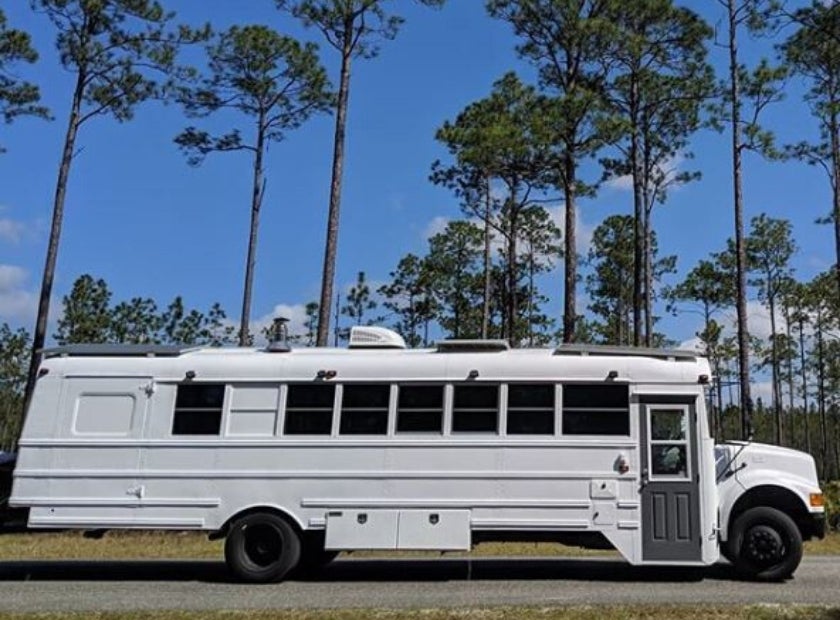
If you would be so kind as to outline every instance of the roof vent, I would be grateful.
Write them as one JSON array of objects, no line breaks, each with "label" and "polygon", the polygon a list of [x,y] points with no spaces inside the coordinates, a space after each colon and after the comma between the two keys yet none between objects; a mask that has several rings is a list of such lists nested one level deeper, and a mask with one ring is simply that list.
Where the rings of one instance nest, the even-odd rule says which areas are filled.
[{"label": "roof vent", "polygon": [[438,352],[493,352],[506,351],[510,349],[508,341],[504,340],[482,339],[449,339],[436,342],[436,347]]},{"label": "roof vent", "polygon": [[553,355],[594,356],[624,356],[647,357],[672,361],[694,361],[703,355],[694,351],[675,349],[664,349],[641,347],[637,347],[567,343],[559,346],[554,350]]},{"label": "roof vent", "polygon": [[350,331],[350,338],[348,348],[359,349],[407,349],[406,344],[403,338],[395,332],[386,328],[371,326],[353,326]]}]

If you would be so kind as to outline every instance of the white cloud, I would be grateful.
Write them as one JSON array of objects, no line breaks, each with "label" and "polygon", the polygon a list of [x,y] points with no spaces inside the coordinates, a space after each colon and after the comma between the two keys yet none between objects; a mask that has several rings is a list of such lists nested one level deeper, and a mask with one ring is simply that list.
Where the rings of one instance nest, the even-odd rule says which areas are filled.
[{"label": "white cloud", "polygon": [[604,183],[605,187],[618,191],[631,191],[633,187],[632,181],[632,177],[630,174],[612,178]]},{"label": "white cloud", "polygon": [[833,261],[827,259],[821,256],[809,255],[806,261],[808,266],[821,271],[826,270],[833,266]]},{"label": "white cloud", "polygon": [[27,271],[18,266],[12,265],[0,264],[0,321],[13,322],[24,322],[29,321],[34,317],[37,306],[37,298],[36,293],[25,288],[28,277]]},{"label": "white cloud", "polygon": [[[577,253],[582,256],[586,255],[591,247],[594,227],[582,219],[580,207],[576,207],[575,224]],[[450,222],[450,218],[443,216],[435,216],[427,225],[424,230],[423,237],[428,240],[436,234],[442,233]],[[560,229],[565,239],[565,207],[561,204],[545,207],[555,225]],[[493,234],[493,245],[495,251],[503,247],[503,243],[498,234]],[[482,228],[484,224],[481,218],[468,218],[468,221]]]},{"label": "white cloud", "polygon": [[4,242],[12,244],[18,244],[26,237],[31,236],[35,233],[36,223],[28,223],[11,217],[7,214],[11,209],[4,205],[0,205],[0,242]]},{"label": "white cloud", "polygon": [[431,239],[434,236],[443,232],[451,219],[443,216],[436,216],[426,226],[423,232],[423,238],[427,240]]},{"label": "white cloud", "polygon": [[26,227],[22,222],[8,218],[0,218],[0,240],[15,244],[19,243],[26,231]]},{"label": "white cloud", "polygon": [[8,290],[20,287],[26,280],[27,276],[27,272],[20,266],[0,264],[0,291],[8,291]]},{"label": "white cloud", "polygon": [[695,351],[701,353],[705,353],[705,347],[701,339],[695,336],[695,337],[689,339],[681,342],[678,347],[679,349],[691,351]]},{"label": "white cloud", "polygon": [[[772,331],[769,311],[763,303],[757,300],[747,300],[747,316],[748,328],[750,335],[763,341],[768,341]],[[735,335],[737,331],[737,314],[734,306],[715,318],[723,327],[723,335],[727,337]],[[681,342],[679,348],[699,351],[703,351],[702,341],[698,337],[694,336]],[[786,332],[786,320],[780,309],[776,309],[775,317],[776,327],[776,332],[780,334]],[[703,328],[702,324],[697,324],[695,331],[699,333]]]},{"label": "white cloud", "polygon": [[[685,160],[685,155],[678,154],[665,161],[662,165],[658,167],[658,172],[666,177],[666,183],[671,183],[680,171],[680,167]],[[604,184],[605,187],[618,191],[632,191],[633,187],[633,180],[631,175],[627,174],[607,180]],[[672,191],[680,186],[677,184],[670,187]]]},{"label": "white cloud", "polygon": [[[770,313],[767,307],[761,302],[757,300],[748,300],[747,305],[747,320],[749,333],[753,336],[765,340],[769,339],[772,331],[771,326]],[[737,316],[736,311],[733,307],[724,317],[724,324],[727,334],[734,334],[737,328]],[[782,312],[777,308],[775,313],[776,333],[784,333],[786,330],[786,321]]]},{"label": "white cloud", "polygon": [[[308,333],[305,326],[306,316],[305,304],[280,304],[275,305],[275,306],[271,312],[251,321],[250,326],[250,330],[254,337],[255,345],[260,346],[266,344],[267,340],[264,334],[266,328],[270,327],[274,319],[282,317],[290,321],[287,323],[290,336],[304,336]],[[238,330],[238,321],[236,325]]]},{"label": "white cloud", "polygon": [[760,397],[765,406],[770,407],[773,401],[772,381],[761,381],[759,382],[751,382],[750,387],[750,396],[754,402]]},{"label": "white cloud", "polygon": [[[581,256],[585,256],[591,248],[594,229],[592,225],[584,221],[581,215],[581,208],[576,205],[575,222],[575,231],[576,235],[575,242],[577,254]],[[564,240],[566,227],[565,222],[565,206],[561,204],[546,208],[555,224],[562,232]]]}]

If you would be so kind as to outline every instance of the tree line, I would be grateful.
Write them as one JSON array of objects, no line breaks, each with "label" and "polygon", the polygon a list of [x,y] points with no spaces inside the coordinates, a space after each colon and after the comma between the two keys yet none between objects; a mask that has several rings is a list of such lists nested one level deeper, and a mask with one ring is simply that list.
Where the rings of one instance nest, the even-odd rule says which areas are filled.
[{"label": "tree line", "polygon": [[[535,70],[533,84],[511,71],[499,77],[486,97],[470,104],[436,131],[443,156],[431,164],[430,181],[452,191],[465,216],[431,238],[426,256],[405,255],[377,291],[388,320],[416,347],[438,332],[456,337],[506,338],[513,346],[579,341],[651,346],[669,343],[657,330],[657,305],[701,304],[705,327],[698,335],[724,383],[718,390],[717,431],[746,436],[753,430],[751,371],[769,369],[772,387],[770,424],[775,441],[794,441],[793,418],[797,393],[804,412],[817,407],[823,447],[838,427],[832,352],[840,313],[840,268],[836,265],[812,282],[795,284],[788,264],[795,250],[788,222],[757,215],[747,233],[743,205],[743,155],[753,152],[774,160],[799,160],[824,169],[833,197],[825,222],[833,228],[838,257],[840,246],[840,5],[815,1],[790,7],[779,0],[718,0],[726,31],[714,41],[728,52],[726,72],[718,76],[708,58],[714,30],[698,13],[669,0],[485,0],[488,15],[509,25],[517,38],[516,55]],[[343,305],[333,291],[346,125],[352,61],[378,55],[382,42],[395,38],[403,21],[388,0],[274,0],[276,8],[316,30],[341,61],[338,89],[330,83],[316,43],[298,41],[261,23],[215,32],[211,25],[176,24],[175,15],[153,0],[30,0],[53,24],[61,65],[75,77],[55,195],[52,222],[28,374],[31,387],[44,343],[67,186],[79,131],[102,116],[130,122],[137,107],[150,100],[174,100],[195,123],[174,138],[193,166],[214,153],[244,151],[251,155],[252,190],[248,200],[250,223],[237,343],[251,343],[250,313],[260,211],[266,187],[265,150],[317,114],[335,112],[332,175],[320,299],[307,304],[307,343],[323,346],[343,333],[332,313],[356,323],[371,319],[375,300],[362,272]],[[700,171],[677,169],[674,161],[689,160],[692,136],[710,126],[731,136],[734,232],[722,250],[696,266],[679,286],[663,287],[661,278],[676,271],[676,257],[659,257],[652,215],[674,187],[699,179]],[[24,114],[49,118],[37,85],[19,79],[12,68],[38,59],[27,34],[10,27],[0,12],[0,110],[8,122]],[[762,121],[767,109],[782,98],[785,80],[796,78],[806,85],[804,102],[819,127],[818,139],[780,145]],[[580,203],[596,195],[605,180],[627,177],[632,187],[632,213],[607,217],[595,231],[590,255],[578,258],[576,216]],[[748,326],[747,302],[752,289],[768,307],[771,337],[758,343]],[[776,55],[747,65],[738,45],[744,35],[768,38]],[[216,136],[201,128],[200,120],[224,110],[237,112],[241,122]],[[204,66],[189,66],[179,61],[181,49],[194,46],[205,49]],[[737,328],[731,342],[714,315],[734,308]],[[554,290],[562,290],[563,313],[551,317],[544,309]],[[588,313],[577,307],[580,282],[590,297]],[[560,206],[563,235],[547,205]],[[553,267],[562,264],[562,286],[551,279]],[[737,428],[727,428],[726,410],[737,415]],[[160,328],[142,336],[150,341],[162,340]],[[444,0],[417,0],[430,7],[443,6]],[[589,267],[583,280],[580,259]]]}]

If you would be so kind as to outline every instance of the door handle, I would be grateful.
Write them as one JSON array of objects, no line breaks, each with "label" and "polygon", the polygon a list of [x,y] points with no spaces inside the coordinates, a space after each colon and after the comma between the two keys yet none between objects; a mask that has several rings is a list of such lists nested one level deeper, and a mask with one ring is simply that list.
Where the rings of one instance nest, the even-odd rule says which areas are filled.
[{"label": "door handle", "polygon": [[648,472],[647,468],[643,468],[641,471],[640,480],[640,485],[643,487],[647,485],[649,481]]}]

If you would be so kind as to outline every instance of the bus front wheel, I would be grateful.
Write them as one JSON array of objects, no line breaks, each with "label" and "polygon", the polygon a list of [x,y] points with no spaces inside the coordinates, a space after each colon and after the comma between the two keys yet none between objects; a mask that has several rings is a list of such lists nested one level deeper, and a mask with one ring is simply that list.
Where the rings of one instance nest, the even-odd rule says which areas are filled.
[{"label": "bus front wheel", "polygon": [[730,541],[729,553],[733,556],[734,564],[737,572],[746,578],[765,581],[777,581],[790,577],[800,563],[802,555],[802,538],[798,528],[792,519],[782,511],[769,507],[757,507],[747,510],[735,520]]},{"label": "bus front wheel", "polygon": [[270,513],[254,513],[240,518],[231,525],[225,542],[225,559],[228,567],[239,580],[254,583],[279,582],[299,563],[301,551],[300,539],[296,531],[280,516]]}]

